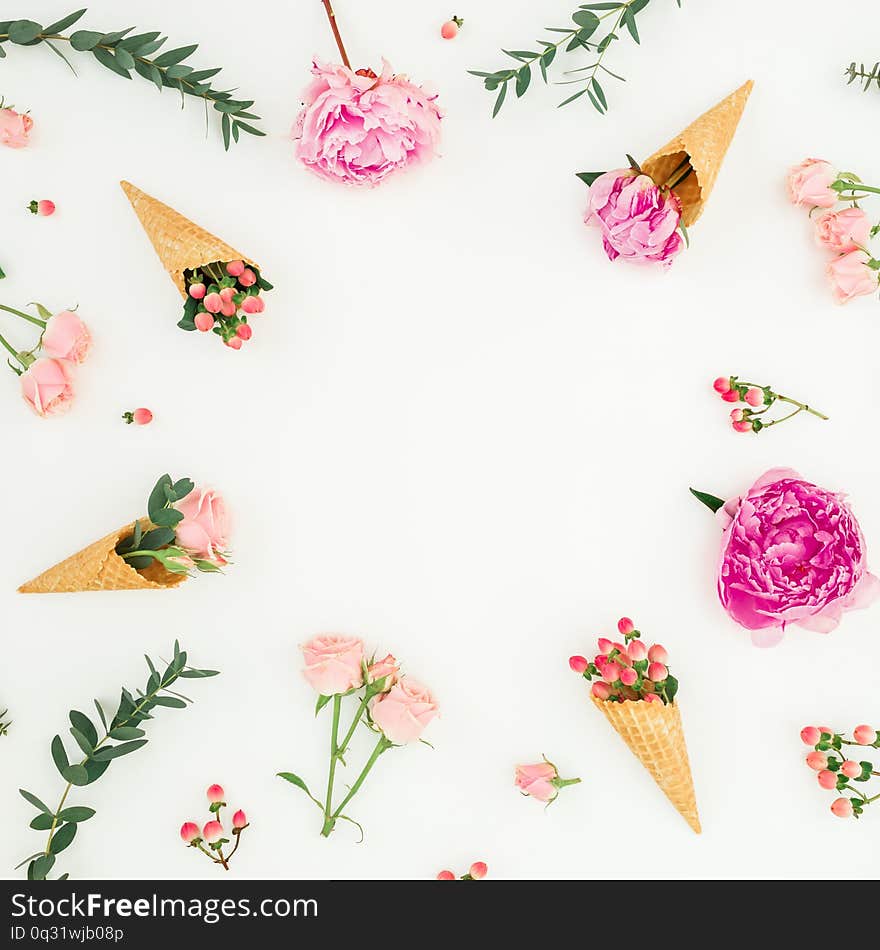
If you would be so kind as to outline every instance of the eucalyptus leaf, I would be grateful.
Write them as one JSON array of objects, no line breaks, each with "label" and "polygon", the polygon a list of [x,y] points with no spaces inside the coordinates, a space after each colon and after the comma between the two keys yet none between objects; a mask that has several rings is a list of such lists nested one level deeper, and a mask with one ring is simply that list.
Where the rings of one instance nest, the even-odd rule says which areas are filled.
[{"label": "eucalyptus leaf", "polygon": [[83,806],[73,806],[64,809],[58,813],[58,818],[63,821],[77,823],[87,821],[96,814],[95,810],[91,808]]},{"label": "eucalyptus leaf", "polygon": [[8,30],[9,39],[13,44],[24,45],[30,43],[40,35],[42,31],[42,26],[34,21],[22,19],[12,22]]},{"label": "eucalyptus leaf", "polygon": [[51,810],[38,798],[32,793],[23,789],[19,789],[19,794],[27,801],[36,808],[45,813],[52,814]]},{"label": "eucalyptus leaf", "polygon": [[165,67],[175,65],[187,58],[198,48],[198,44],[187,46],[167,51],[159,56],[154,61],[156,66],[160,67]]},{"label": "eucalyptus leaf", "polygon": [[51,754],[54,762],[57,768],[63,775],[65,770],[69,767],[69,762],[63,742],[60,735],[56,735],[52,741],[51,746]]},{"label": "eucalyptus leaf", "polygon": [[43,854],[33,862],[29,870],[29,877],[34,880],[44,880],[54,865],[55,861],[55,854]]},{"label": "eucalyptus leaf", "polygon": [[69,719],[72,726],[85,736],[92,747],[98,743],[98,736],[96,728],[88,717],[82,713],[76,710],[71,710],[69,714]]},{"label": "eucalyptus leaf", "polygon": [[113,53],[101,47],[95,47],[91,52],[100,63],[121,77],[131,80],[131,76],[128,70],[121,65]]},{"label": "eucalyptus leaf", "polygon": [[72,843],[77,831],[77,823],[70,822],[64,825],[52,835],[50,846],[51,854],[56,855],[67,848]]},{"label": "eucalyptus leaf", "polygon": [[88,772],[84,765],[78,764],[73,764],[62,770],[62,777],[71,784],[78,786],[82,786],[88,784],[89,780]]},{"label": "eucalyptus leaf", "polygon": [[101,40],[102,34],[97,32],[81,30],[73,33],[70,37],[70,43],[73,49],[81,52],[92,50]]},{"label": "eucalyptus leaf", "polygon": [[50,829],[55,821],[54,815],[44,813],[40,813],[30,822],[29,827],[34,830],[41,831],[45,831]]},{"label": "eucalyptus leaf", "polygon": [[57,34],[65,30],[74,23],[78,21],[86,12],[87,8],[83,8],[47,26],[43,32],[47,35]]},{"label": "eucalyptus leaf", "polygon": [[100,762],[104,762],[132,753],[146,744],[148,740],[141,739],[114,746],[105,746],[95,752],[94,759]]},{"label": "eucalyptus leaf", "polygon": [[77,744],[86,756],[90,756],[94,749],[93,744],[89,742],[85,735],[74,727],[70,727],[70,732]]}]

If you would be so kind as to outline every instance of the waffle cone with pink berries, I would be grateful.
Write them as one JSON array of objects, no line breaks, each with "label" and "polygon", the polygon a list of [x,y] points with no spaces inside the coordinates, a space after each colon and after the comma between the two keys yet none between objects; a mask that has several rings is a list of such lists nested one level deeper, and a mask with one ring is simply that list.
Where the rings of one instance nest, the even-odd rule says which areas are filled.
[{"label": "waffle cone with pink berries", "polygon": [[572,656],[569,662],[571,669],[591,682],[591,701],[603,714],[694,832],[702,833],[689,759],[678,705],[674,702],[679,682],[668,672],[666,650],[658,644],[648,647],[640,640],[640,633],[628,618],[622,618],[617,626],[624,639],[623,643],[599,638],[599,652],[591,662],[582,656]]}]

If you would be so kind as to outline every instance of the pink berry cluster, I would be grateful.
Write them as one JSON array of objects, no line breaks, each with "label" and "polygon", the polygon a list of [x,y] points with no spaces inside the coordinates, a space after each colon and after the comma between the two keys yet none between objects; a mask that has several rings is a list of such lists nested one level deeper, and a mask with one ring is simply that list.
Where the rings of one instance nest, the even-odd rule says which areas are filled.
[{"label": "pink berry cluster", "polygon": [[621,643],[604,638],[598,638],[598,653],[591,662],[579,654],[569,658],[570,669],[592,682],[591,693],[597,700],[617,702],[631,701],[662,702],[667,704],[673,701],[678,689],[678,681],[668,672],[668,653],[660,643],[648,647],[640,640],[641,635],[629,617],[623,617],[618,622],[618,630],[625,640]]},{"label": "pink berry cluster", "polygon": [[257,268],[240,260],[217,262],[184,273],[187,295],[183,317],[177,325],[187,331],[215,332],[229,348],[239,350],[252,336],[252,329],[248,322],[249,317],[263,312],[265,304],[259,292],[271,290],[273,286],[262,278]]},{"label": "pink berry cluster", "polygon": [[[467,873],[461,875],[458,879],[467,881],[474,880],[481,880],[487,876],[488,868],[486,862],[474,862]],[[436,879],[445,881],[448,880],[456,880],[456,876],[451,870],[442,870],[437,874]]]},{"label": "pink berry cluster", "polygon": [[221,865],[225,870],[229,870],[229,863],[239,847],[243,830],[249,826],[245,813],[239,809],[233,814],[231,824],[231,833],[236,842],[229,855],[224,855],[223,846],[230,843],[230,839],[224,837],[225,831],[220,816],[221,809],[226,806],[224,789],[219,784],[212,784],[207,790],[210,812],[213,817],[200,829],[195,821],[187,821],[181,826],[180,837],[188,846],[196,849],[207,856],[213,863]]},{"label": "pink berry cluster", "polygon": [[800,735],[802,742],[814,748],[805,758],[807,766],[816,772],[819,786],[826,790],[852,793],[850,797],[838,797],[832,803],[829,810],[839,818],[860,817],[866,806],[880,799],[880,793],[870,797],[850,783],[854,782],[865,783],[880,775],[870,760],[859,761],[844,757],[843,746],[880,748],[880,740],[876,729],[866,724],[855,726],[851,740],[827,726],[807,726],[802,729]]},{"label": "pink berry cluster", "polygon": [[[726,403],[746,403],[746,408],[738,407],[731,410],[730,416],[732,428],[738,432],[759,432],[794,417],[801,412],[806,411],[826,421],[828,417],[813,408],[790,397],[775,392],[769,387],[747,382],[742,382],[735,376],[717,377],[713,383],[713,388]],[[771,420],[764,417],[767,412],[777,401],[795,407],[792,411],[781,417]]]}]

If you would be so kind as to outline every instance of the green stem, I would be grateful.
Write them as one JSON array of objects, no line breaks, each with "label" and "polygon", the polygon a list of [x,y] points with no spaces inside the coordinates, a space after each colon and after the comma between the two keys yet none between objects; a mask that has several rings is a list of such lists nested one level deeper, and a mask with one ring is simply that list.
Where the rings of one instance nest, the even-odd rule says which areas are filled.
[{"label": "green stem", "polygon": [[17,315],[27,321],[44,329],[46,328],[46,321],[34,317],[26,313],[10,307],[0,304],[0,310],[2,310]]},{"label": "green stem", "polygon": [[26,371],[28,368],[28,364],[23,360],[21,356],[8,342],[1,334],[0,336],[0,343],[17,361]]},{"label": "green stem", "polygon": [[795,406],[814,415],[823,420],[828,421],[829,417],[826,415],[806,404],[800,402],[789,397],[777,394],[777,399]]},{"label": "green stem", "polygon": [[361,720],[368,702],[371,697],[368,691],[361,700],[352,723],[337,751],[337,756],[343,756],[346,751],[358,724]]},{"label": "green stem", "polygon": [[335,811],[331,817],[335,820],[339,816],[347,804],[355,795],[362,785],[370,771],[382,753],[392,746],[383,734],[379,739],[371,755],[362,771],[343,800]]},{"label": "green stem", "polygon": [[[854,192],[863,192],[876,194],[880,194],[880,188],[865,185],[860,183],[852,182],[845,182],[846,187],[843,190]],[[850,198],[846,198],[842,200],[853,200]],[[838,193],[843,193],[839,191]]]},{"label": "green stem", "polygon": [[786,415],[767,423],[763,423],[763,429],[768,428],[792,418],[803,411],[803,406]]},{"label": "green stem", "polygon": [[333,707],[331,731],[330,754],[327,788],[324,809],[325,819],[321,834],[326,837],[331,833],[335,822],[332,813],[332,795],[339,750],[338,743],[338,730],[341,708],[341,694],[336,694],[333,698]]}]

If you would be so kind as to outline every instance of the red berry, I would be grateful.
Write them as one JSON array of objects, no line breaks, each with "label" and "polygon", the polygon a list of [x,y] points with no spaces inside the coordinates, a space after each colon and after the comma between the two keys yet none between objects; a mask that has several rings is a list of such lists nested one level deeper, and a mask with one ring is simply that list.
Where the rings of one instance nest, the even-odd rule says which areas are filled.
[{"label": "red berry", "polygon": [[239,325],[236,331],[237,335],[241,340],[246,341],[250,340],[252,336],[252,328],[248,324],[244,324]]},{"label": "red berry", "polygon": [[203,332],[208,332],[213,328],[215,320],[212,314],[204,311],[203,311],[195,315],[194,322],[197,329]]},{"label": "red berry", "polygon": [[133,413],[133,419],[135,424],[140,425],[147,425],[153,420],[153,414],[148,408],[138,408]]}]

